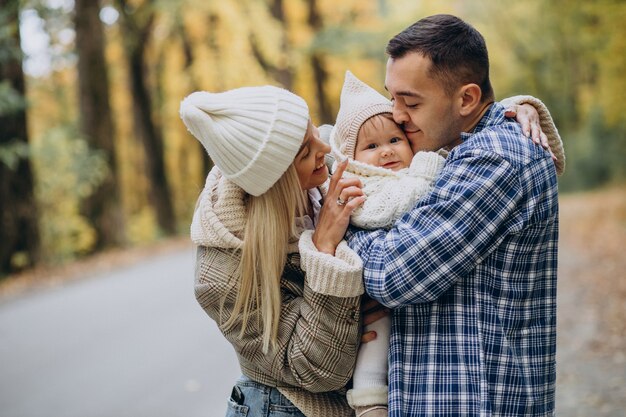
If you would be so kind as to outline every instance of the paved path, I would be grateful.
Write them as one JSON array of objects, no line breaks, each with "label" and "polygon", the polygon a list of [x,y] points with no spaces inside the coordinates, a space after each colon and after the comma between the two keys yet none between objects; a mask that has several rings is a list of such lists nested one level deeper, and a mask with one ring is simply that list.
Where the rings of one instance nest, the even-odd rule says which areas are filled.
[{"label": "paved path", "polygon": [[[218,332],[215,326],[195,302],[192,287],[194,253],[187,249],[160,255],[132,266],[73,282],[55,289],[40,290],[0,304],[0,417],[216,417],[224,415],[225,401],[238,374],[234,353]],[[580,279],[579,272],[594,262],[562,244],[560,255],[558,321],[559,328],[558,351],[557,415],[565,417],[622,417],[626,408],[626,359],[623,352],[599,354],[593,350],[594,342],[604,338],[599,329],[603,319],[588,294],[596,283],[590,278]]]},{"label": "paved path", "polygon": [[238,374],[238,369],[232,348],[224,341],[215,326],[195,302],[193,294],[193,253],[188,249],[157,257],[133,266],[74,282],[59,288],[37,292],[0,304],[0,416],[5,417],[201,417],[224,416],[225,401]]}]

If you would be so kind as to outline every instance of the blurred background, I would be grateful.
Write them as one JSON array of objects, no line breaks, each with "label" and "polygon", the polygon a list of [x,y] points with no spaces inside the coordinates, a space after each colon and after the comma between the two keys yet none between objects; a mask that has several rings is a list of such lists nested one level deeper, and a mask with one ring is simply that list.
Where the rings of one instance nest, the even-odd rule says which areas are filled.
[{"label": "blurred background", "polygon": [[[559,180],[561,200],[560,344],[562,348],[559,379],[563,415],[624,415],[626,373],[626,264],[621,253],[626,242],[626,116],[623,102],[626,89],[626,1],[529,0],[522,2],[479,1],[299,0],[0,0],[0,293],[7,299],[17,298],[15,288],[33,287],[56,271],[105,254],[118,254],[102,261],[108,265],[123,264],[118,253],[186,238],[194,205],[212,163],[198,142],[186,131],[177,113],[181,99],[194,90],[220,91],[247,85],[273,84],[287,88],[306,98],[315,124],[334,123],[344,72],[348,69],[383,93],[386,40],[423,16],[449,12],[466,19],[485,36],[490,53],[492,82],[498,98],[527,93],[540,98],[548,107],[563,139],[567,158],[566,172]],[[186,286],[192,277],[181,277]]]},{"label": "blurred background", "polygon": [[568,168],[560,183],[562,193],[591,189],[625,181],[626,113],[622,110],[626,81],[622,71],[626,64],[626,6],[623,1],[532,1],[516,2],[479,1],[293,0],[187,0],[173,1],[143,0],[96,1],[68,0],[1,0],[0,65],[0,154],[2,231],[1,272],[5,274],[43,262],[61,262],[110,247],[139,244],[185,232],[198,194],[211,163],[197,141],[187,133],[177,114],[180,100],[194,90],[220,91],[245,85],[275,84],[295,91],[308,101],[315,123],[333,123],[338,107],[338,99],[346,68],[382,92],[386,58],[384,51],[387,39],[424,15],[443,12],[454,13],[474,24],[485,35],[490,52],[494,88],[499,99],[516,94],[531,94],[546,102],[565,142]]}]

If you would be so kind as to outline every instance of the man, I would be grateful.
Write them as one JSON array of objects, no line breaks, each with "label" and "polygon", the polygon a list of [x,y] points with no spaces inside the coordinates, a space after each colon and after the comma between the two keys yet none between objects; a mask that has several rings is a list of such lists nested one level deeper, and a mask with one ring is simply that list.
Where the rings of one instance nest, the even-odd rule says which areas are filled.
[{"label": "man", "polygon": [[393,310],[390,358],[389,416],[551,416],[554,412],[556,329],[556,291],[558,216],[556,169],[548,152],[525,138],[518,124],[505,118],[503,106],[495,102],[489,78],[488,57],[484,39],[474,28],[454,16],[438,15],[420,20],[393,38],[388,45],[386,88],[392,97],[394,121],[402,125],[415,151],[446,149],[450,151],[444,168],[432,191],[389,230],[357,231],[350,236],[350,245],[363,257],[365,287],[370,296]]}]

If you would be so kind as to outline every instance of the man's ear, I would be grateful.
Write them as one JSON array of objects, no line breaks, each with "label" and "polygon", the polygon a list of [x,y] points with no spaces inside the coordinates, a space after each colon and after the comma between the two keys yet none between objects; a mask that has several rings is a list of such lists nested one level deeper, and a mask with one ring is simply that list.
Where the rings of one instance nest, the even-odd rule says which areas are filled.
[{"label": "man's ear", "polygon": [[459,110],[461,116],[467,116],[472,114],[480,106],[482,97],[482,93],[480,88],[477,84],[471,83],[462,86],[459,92],[460,94],[461,106]]}]

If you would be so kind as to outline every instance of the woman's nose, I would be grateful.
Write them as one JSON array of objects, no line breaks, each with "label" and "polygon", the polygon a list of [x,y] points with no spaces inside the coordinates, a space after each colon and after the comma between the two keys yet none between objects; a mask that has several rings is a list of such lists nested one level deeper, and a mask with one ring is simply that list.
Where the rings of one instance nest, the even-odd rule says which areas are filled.
[{"label": "woman's nose", "polygon": [[330,153],[331,152],[331,148],[329,144],[323,141],[321,141],[322,145],[320,151],[321,153],[326,154]]}]

